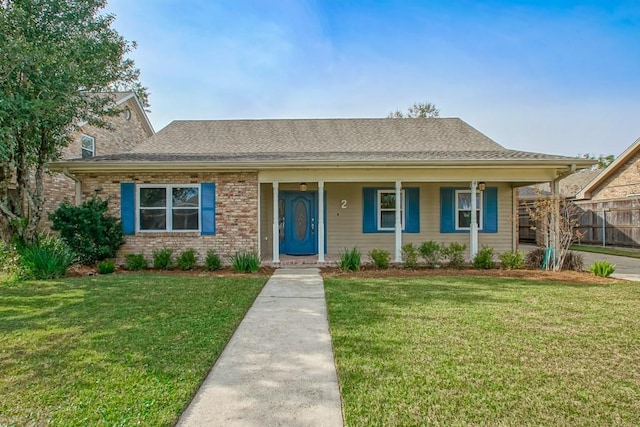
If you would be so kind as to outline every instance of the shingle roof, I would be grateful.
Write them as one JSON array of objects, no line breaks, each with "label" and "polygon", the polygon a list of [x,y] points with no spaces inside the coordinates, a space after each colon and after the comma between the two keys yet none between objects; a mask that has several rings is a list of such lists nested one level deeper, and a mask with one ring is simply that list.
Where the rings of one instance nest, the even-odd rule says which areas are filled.
[{"label": "shingle roof", "polygon": [[[573,198],[579,192],[592,180],[602,172],[601,168],[594,170],[585,170],[574,173],[560,180],[559,185],[560,196]],[[551,189],[549,183],[536,184],[536,185],[521,187],[517,190],[521,198],[536,198],[538,195],[535,188],[538,188],[543,196],[547,196],[551,194]]]},{"label": "shingle roof", "polygon": [[458,118],[436,118],[432,119],[317,119],[174,121],[151,138],[123,157],[102,157],[94,160],[167,161],[173,160],[196,161],[276,161],[288,160],[315,161],[458,160],[560,160],[568,157],[518,151],[506,149]]}]

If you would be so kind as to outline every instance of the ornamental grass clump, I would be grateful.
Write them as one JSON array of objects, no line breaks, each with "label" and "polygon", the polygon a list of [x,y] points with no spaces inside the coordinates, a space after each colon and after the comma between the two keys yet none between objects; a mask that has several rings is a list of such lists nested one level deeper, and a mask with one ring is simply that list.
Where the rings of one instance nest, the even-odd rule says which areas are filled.
[{"label": "ornamental grass clump", "polygon": [[608,277],[615,272],[616,265],[612,264],[607,261],[603,260],[604,261],[597,261],[592,264],[589,269],[594,275],[602,277]]},{"label": "ornamental grass clump", "polygon": [[382,249],[378,249],[376,248],[369,251],[369,255],[376,269],[387,269],[390,264],[390,255],[389,251]]},{"label": "ornamental grass clump", "polygon": [[74,254],[64,241],[56,237],[45,237],[39,236],[35,243],[29,244],[20,249],[20,253],[23,270],[23,277],[31,279],[49,279],[63,277],[66,273],[74,258]]},{"label": "ornamental grass clump", "polygon": [[360,270],[361,264],[361,253],[357,247],[353,247],[352,249],[345,249],[339,253],[339,269],[343,271],[356,271]]},{"label": "ornamental grass clump", "polygon": [[115,271],[115,266],[114,262],[105,260],[99,263],[98,263],[97,267],[98,273],[102,275],[111,274]]},{"label": "ornamental grass clump", "polygon": [[257,273],[260,267],[260,259],[257,252],[253,251],[240,251],[231,256],[231,266],[234,271],[240,273]]}]

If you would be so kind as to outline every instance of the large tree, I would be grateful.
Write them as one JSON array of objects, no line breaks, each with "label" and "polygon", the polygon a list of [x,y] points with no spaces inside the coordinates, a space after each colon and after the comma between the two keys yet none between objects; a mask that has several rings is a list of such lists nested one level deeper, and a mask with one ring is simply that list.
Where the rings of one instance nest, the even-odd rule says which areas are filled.
[{"label": "large tree", "polygon": [[420,103],[416,102],[411,106],[407,109],[406,114],[399,110],[389,113],[387,117],[390,118],[435,118],[439,117],[440,110],[434,104],[430,103]]},{"label": "large tree", "polygon": [[114,100],[107,93],[119,90],[135,90],[145,106],[147,102],[146,90],[139,83],[139,71],[126,55],[135,47],[134,43],[126,40],[111,27],[114,17],[102,12],[107,0],[0,0],[0,235],[7,241],[15,238],[27,242],[33,240],[40,220],[43,203],[43,180],[47,163],[59,158],[62,149],[69,144],[75,131],[84,123],[105,128],[107,116],[119,113],[111,107]]}]

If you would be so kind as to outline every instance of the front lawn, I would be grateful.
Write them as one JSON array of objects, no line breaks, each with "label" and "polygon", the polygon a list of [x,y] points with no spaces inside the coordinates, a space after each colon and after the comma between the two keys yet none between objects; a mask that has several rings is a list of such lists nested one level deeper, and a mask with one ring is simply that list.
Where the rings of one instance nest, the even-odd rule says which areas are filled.
[{"label": "front lawn", "polygon": [[640,413],[640,284],[630,282],[601,285],[543,282],[523,279],[448,277],[369,279],[364,278],[324,277],[330,324],[347,426],[462,425],[637,425]]},{"label": "front lawn", "polygon": [[115,425],[172,425],[193,395],[266,281],[267,277],[192,277],[139,274],[135,275],[115,275],[0,285],[0,425],[56,425],[60,426]]}]

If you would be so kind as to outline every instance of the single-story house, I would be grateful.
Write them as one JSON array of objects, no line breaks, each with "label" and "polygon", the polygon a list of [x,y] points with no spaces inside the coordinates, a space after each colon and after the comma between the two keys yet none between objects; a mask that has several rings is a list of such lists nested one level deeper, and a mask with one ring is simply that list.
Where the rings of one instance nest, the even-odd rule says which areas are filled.
[{"label": "single-story house", "polygon": [[211,248],[225,258],[238,251],[258,251],[264,260],[277,263],[298,255],[311,255],[321,264],[346,248],[358,247],[364,255],[372,248],[388,249],[396,261],[400,260],[402,243],[428,241],[467,243],[470,258],[480,245],[488,245],[500,252],[517,248],[517,187],[540,182],[555,182],[579,168],[590,167],[592,160],[512,150],[503,147],[458,118],[388,119],[324,119],[175,121],[127,153],[56,162],[50,167],[73,177],[84,198],[96,194],[110,198],[113,214],[121,216],[127,241],[120,253],[142,252],[149,258],[155,248],[196,249],[202,258]]}]

